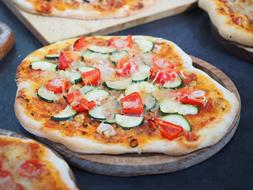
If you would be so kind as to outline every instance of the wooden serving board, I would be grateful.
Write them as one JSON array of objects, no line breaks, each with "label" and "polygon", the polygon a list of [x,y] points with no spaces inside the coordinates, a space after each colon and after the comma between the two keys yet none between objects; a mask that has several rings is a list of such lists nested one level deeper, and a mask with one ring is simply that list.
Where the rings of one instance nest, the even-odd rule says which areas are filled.
[{"label": "wooden serving board", "polygon": [[[4,129],[0,129],[0,135],[13,137],[17,138],[26,139],[30,139],[26,137],[13,131],[6,130]],[[76,181],[73,173],[71,169],[69,167],[69,174],[71,178],[75,183],[76,185]],[[62,156],[55,151],[51,149],[46,146],[46,148],[50,149],[58,158],[63,160]],[[44,144],[40,143],[41,144],[44,146],[45,146]],[[33,138],[32,140],[34,140]]]},{"label": "wooden serving board", "polygon": [[[171,156],[160,154],[136,154],[114,155],[100,155],[82,154],[71,151],[64,146],[57,143],[53,143],[43,138],[38,138],[43,142],[50,146],[59,152],[64,157],[68,160],[70,164],[87,171],[105,175],[120,176],[132,176],[145,175],[166,173],[173,172],[184,169],[197,164],[209,158],[215,154],[219,151],[230,141],[234,134],[238,126],[240,117],[240,108],[228,132],[223,139],[216,144],[210,147],[205,148],[183,156]],[[228,76],[218,69],[210,64],[196,57],[192,57],[194,62],[194,66],[202,70],[210,75],[214,79],[219,82],[225,87],[234,93],[240,102],[240,97],[237,89],[233,83]]]},{"label": "wooden serving board", "polygon": [[142,11],[129,17],[117,19],[110,19],[94,21],[94,20],[87,21],[83,20],[52,17],[40,16],[24,12],[15,6],[12,2],[12,0],[2,0],[6,5],[26,26],[44,45],[57,41],[83,35],[106,34],[118,31],[135,26],[180,13],[186,10],[198,1],[196,0],[157,0],[157,3]]}]

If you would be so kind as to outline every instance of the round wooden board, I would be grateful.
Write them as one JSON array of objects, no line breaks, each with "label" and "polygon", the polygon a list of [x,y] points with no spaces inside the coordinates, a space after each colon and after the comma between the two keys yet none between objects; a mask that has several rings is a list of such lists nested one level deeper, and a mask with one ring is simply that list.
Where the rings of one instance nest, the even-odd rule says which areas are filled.
[{"label": "round wooden board", "polygon": [[216,27],[212,24],[211,29],[212,27],[212,32],[215,37],[220,44],[222,45],[225,50],[234,55],[250,62],[253,63],[253,52],[248,51],[246,48],[251,48],[253,51],[253,47],[249,47],[237,44],[237,43],[224,39],[219,33]]},{"label": "round wooden board", "polygon": [[[118,176],[134,176],[155,174],[168,173],[173,172],[184,169],[197,164],[209,158],[215,154],[219,151],[230,141],[234,134],[237,128],[239,122],[240,116],[240,108],[229,130],[222,140],[221,140],[216,144],[210,147],[205,148],[183,156],[171,156],[160,154],[135,154],[113,155],[100,155],[82,154],[71,151],[64,146],[47,140],[43,138],[38,138],[42,141],[50,146],[56,150],[72,164],[72,165],[87,171],[105,175]],[[210,75],[214,79],[219,82],[225,87],[234,93],[240,102],[240,97],[237,89],[233,83],[228,76],[218,69],[210,64],[198,58],[192,56],[194,64],[194,66],[202,70]]]},{"label": "round wooden board", "polygon": [[[13,131],[6,130],[4,129],[0,129],[0,135],[13,137],[18,138],[25,139],[29,139],[31,138],[28,138],[24,136]],[[50,148],[49,148],[43,144],[39,142],[37,142],[41,144],[53,152],[59,159],[64,160],[62,156],[58,153]],[[69,174],[71,178],[74,182],[76,185],[76,181],[73,173],[71,169],[69,167]],[[31,139],[31,140],[35,140],[33,139]]]}]

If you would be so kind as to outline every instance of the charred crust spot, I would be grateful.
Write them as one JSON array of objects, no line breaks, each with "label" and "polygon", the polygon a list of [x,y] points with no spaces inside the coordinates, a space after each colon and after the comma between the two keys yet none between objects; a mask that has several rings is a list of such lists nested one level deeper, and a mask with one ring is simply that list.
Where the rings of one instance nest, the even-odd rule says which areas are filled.
[{"label": "charred crust spot", "polygon": [[134,148],[138,146],[138,140],[136,139],[131,139],[129,145],[130,143],[130,147]]}]

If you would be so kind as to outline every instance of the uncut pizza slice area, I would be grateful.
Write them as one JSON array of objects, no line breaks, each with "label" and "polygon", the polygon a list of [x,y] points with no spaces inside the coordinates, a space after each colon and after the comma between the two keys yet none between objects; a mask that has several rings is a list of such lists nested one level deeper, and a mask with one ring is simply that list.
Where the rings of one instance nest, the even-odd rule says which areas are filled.
[{"label": "uncut pizza slice area", "polygon": [[24,128],[32,133],[66,145],[71,150],[84,153],[100,153],[117,154],[135,152],[159,152],[173,155],[184,154],[217,143],[225,134],[234,118],[238,103],[234,95],[201,71],[193,67],[191,58],[172,42],[166,40],[144,36],[130,36],[84,37],[56,43],[38,50],[29,55],[20,65],[17,72],[17,80],[18,88],[15,106],[17,116]]}]

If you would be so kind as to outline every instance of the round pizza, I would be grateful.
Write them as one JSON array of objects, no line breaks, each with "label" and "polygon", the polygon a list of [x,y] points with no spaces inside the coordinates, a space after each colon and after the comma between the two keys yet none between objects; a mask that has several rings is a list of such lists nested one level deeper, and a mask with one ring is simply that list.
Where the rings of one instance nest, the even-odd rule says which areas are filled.
[{"label": "round pizza", "polygon": [[37,14],[49,16],[54,16],[70,18],[85,19],[101,19],[114,18],[125,17],[144,9],[153,4],[155,0],[49,0],[12,0],[17,6],[26,11]]},{"label": "round pizza", "polygon": [[27,189],[46,190],[78,190],[73,180],[73,176],[67,164],[57,155],[47,148],[41,144],[29,139],[16,137],[12,137],[7,135],[3,135],[2,130],[0,130],[0,190],[23,190]]},{"label": "round pizza", "polygon": [[[199,0],[199,6],[203,9],[207,11],[210,17],[212,22],[218,30],[220,35],[224,38],[231,41],[238,43],[245,46],[253,47],[253,0]],[[253,52],[252,48],[250,51]]]},{"label": "round pizza", "polygon": [[239,104],[235,95],[226,89],[202,71],[193,67],[191,57],[186,54],[175,43],[163,39],[145,36],[130,36],[106,36],[84,37],[59,42],[42,48],[32,53],[22,61],[17,70],[17,84],[18,88],[16,97],[15,110],[17,117],[24,128],[33,134],[64,145],[73,151],[83,153],[92,153],[115,154],[152,152],[173,155],[185,154],[215,144],[226,135],[239,109]]}]

